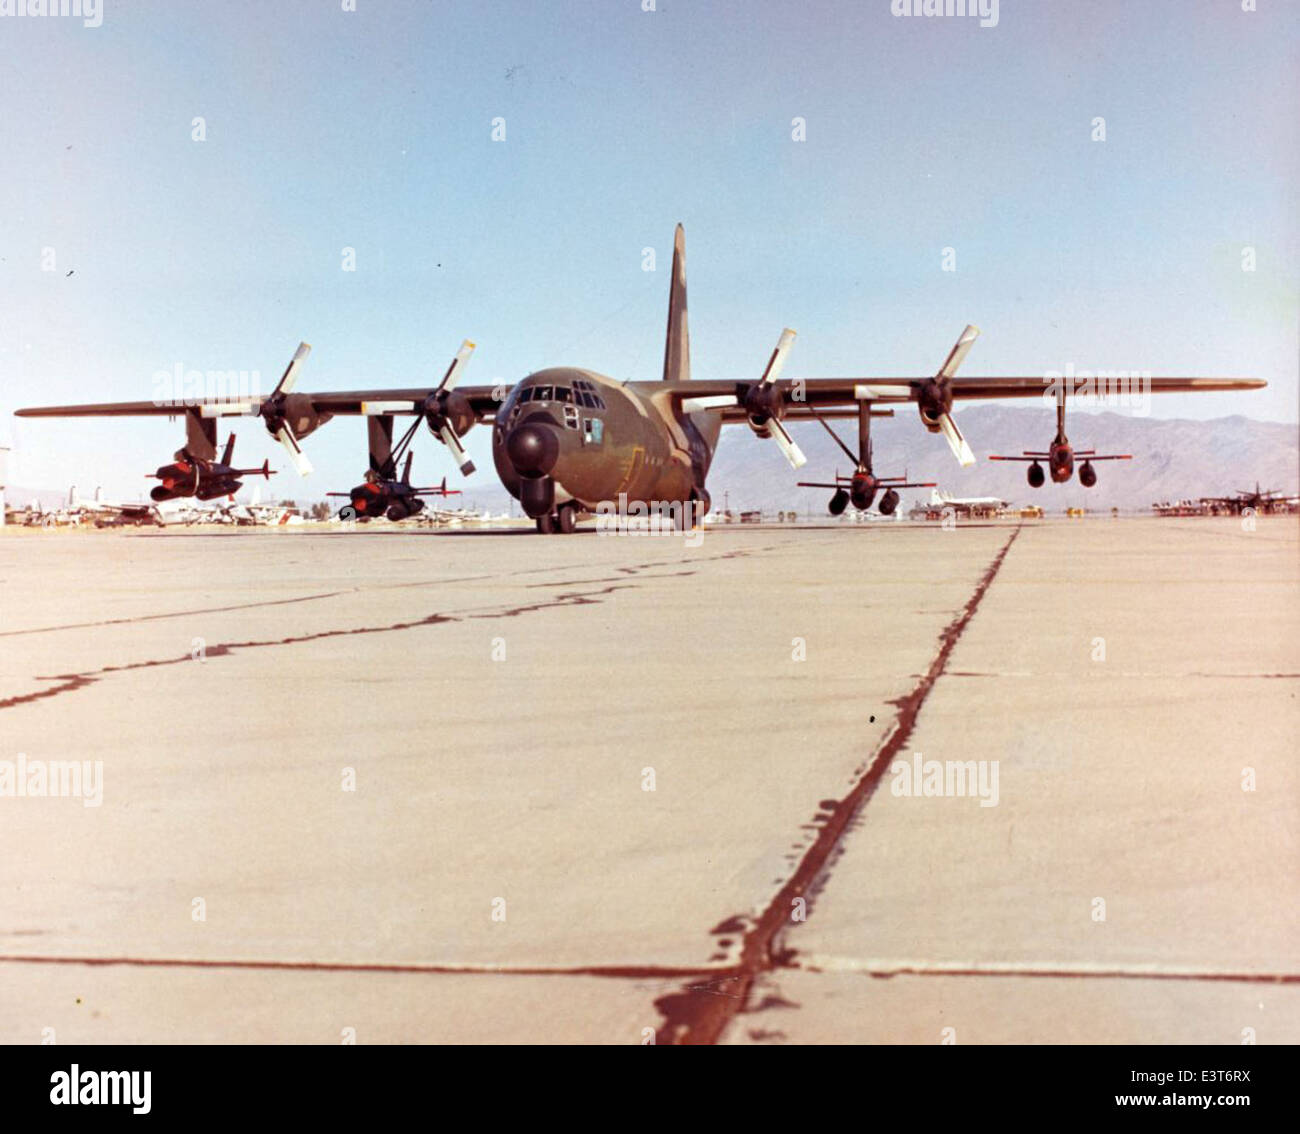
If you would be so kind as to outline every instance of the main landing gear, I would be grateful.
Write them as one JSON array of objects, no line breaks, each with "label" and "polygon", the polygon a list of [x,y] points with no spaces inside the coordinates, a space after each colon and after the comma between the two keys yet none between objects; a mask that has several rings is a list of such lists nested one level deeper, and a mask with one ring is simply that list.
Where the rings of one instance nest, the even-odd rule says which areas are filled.
[{"label": "main landing gear", "polygon": [[578,509],[576,503],[568,502],[559,506],[555,513],[544,514],[535,518],[536,528],[540,534],[571,534],[576,530]]}]

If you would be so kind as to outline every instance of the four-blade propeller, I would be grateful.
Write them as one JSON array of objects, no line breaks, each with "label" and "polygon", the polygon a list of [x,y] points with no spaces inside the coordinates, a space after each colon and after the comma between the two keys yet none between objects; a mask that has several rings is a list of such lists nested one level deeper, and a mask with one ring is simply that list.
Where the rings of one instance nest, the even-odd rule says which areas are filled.
[{"label": "four-blade propeller", "polygon": [[979,328],[969,324],[965,329],[935,377],[923,385],[918,397],[927,426],[934,421],[961,465],[967,467],[976,463],[974,454],[951,415],[952,397],[951,380],[969,352],[980,333]]},{"label": "four-blade propeller", "polygon": [[271,395],[258,411],[277,440],[282,444],[300,475],[305,476],[313,472],[313,466],[302,449],[294,432],[285,417],[285,399],[292,391],[303,363],[311,351],[310,345],[302,341]]},{"label": "four-blade propeller", "polygon": [[296,382],[299,370],[311,351],[311,345],[301,342],[272,393],[259,405],[246,401],[224,401],[201,404],[197,409],[202,418],[254,415],[262,417],[269,431],[285,448],[297,471],[304,477],[314,471],[286,418],[286,400]]},{"label": "four-blade propeller", "polygon": [[440,384],[426,399],[423,412],[430,429],[441,439],[453,456],[462,474],[467,476],[475,472],[475,466],[460,441],[459,436],[452,423],[457,415],[473,414],[462,397],[458,405],[454,392],[465,367],[477,344],[467,339],[462,343]]},{"label": "four-blade propeller", "polygon": [[763,426],[777,444],[793,468],[798,469],[806,463],[806,458],[780,422],[785,410],[784,395],[776,385],[795,337],[796,331],[785,327],[771,356],[759,384],[746,392],[745,407],[750,413],[751,424]]},{"label": "four-blade propeller", "polygon": [[774,440],[793,468],[797,469],[806,464],[806,458],[784,427],[781,420],[785,413],[785,395],[777,383],[796,334],[794,330],[785,327],[769,359],[760,381],[744,389],[743,395],[715,395],[682,399],[682,410],[687,413],[740,405],[748,416],[751,428],[757,436]]}]

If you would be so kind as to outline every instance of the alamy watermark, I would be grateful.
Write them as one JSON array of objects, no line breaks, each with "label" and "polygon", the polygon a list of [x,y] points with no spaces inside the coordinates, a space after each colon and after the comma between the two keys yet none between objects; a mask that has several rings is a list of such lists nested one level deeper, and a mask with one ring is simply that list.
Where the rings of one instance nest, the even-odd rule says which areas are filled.
[{"label": "alamy watermark", "polygon": [[15,760],[0,760],[0,798],[80,798],[86,808],[101,806],[103,792],[103,761],[68,761],[29,759],[25,753],[19,753]]},{"label": "alamy watermark", "polygon": [[102,0],[0,0],[0,18],[49,18],[54,17],[82,19],[83,27],[96,28],[101,26],[103,17]]},{"label": "alamy watermark", "polygon": [[704,534],[702,523],[703,517],[699,505],[693,501],[629,501],[626,493],[620,493],[616,502],[603,500],[595,507],[596,533],[602,536],[684,536],[685,546],[696,547],[702,545]]},{"label": "alamy watermark", "polygon": [[940,761],[923,759],[921,753],[915,751],[911,762],[900,760],[891,765],[890,774],[894,777],[890,792],[897,797],[964,797],[979,798],[979,807],[995,807],[999,801],[999,764],[997,760]]},{"label": "alamy watermark", "polygon": [[1151,372],[1132,370],[1076,370],[1073,363],[1068,363],[1064,372],[1048,371],[1044,374],[1044,403],[1053,407],[1068,399],[1069,403],[1080,408],[1100,407],[1113,407],[1131,410],[1134,416],[1148,416],[1150,411],[1151,387]]},{"label": "alamy watermark", "polygon": [[162,369],[155,371],[152,377],[152,402],[158,406],[195,406],[212,403],[253,401],[261,399],[261,376],[259,370],[207,370],[187,369],[178,361],[170,370]]},{"label": "alamy watermark", "polygon": [[890,0],[890,13],[897,18],[911,17],[944,18],[977,17],[981,28],[992,28],[997,26],[999,21],[999,0]]}]

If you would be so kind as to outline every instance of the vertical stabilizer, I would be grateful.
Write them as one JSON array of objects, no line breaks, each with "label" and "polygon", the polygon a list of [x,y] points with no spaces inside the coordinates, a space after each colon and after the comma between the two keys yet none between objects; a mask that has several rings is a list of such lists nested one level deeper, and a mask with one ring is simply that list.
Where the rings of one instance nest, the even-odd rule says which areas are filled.
[{"label": "vertical stabilizer", "polygon": [[682,225],[678,223],[675,233],[663,374],[663,381],[682,381],[690,379],[689,331],[688,326],[684,231]]}]

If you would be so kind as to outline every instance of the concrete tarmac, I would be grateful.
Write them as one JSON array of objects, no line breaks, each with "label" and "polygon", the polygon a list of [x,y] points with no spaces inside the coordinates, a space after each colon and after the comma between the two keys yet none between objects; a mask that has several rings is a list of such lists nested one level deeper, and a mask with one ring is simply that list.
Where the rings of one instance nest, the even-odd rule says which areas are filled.
[{"label": "concrete tarmac", "polygon": [[[588,1042],[1229,1043],[1300,1042],[1300,782],[1300,524],[1263,516],[1247,531],[1240,520],[1089,520],[836,527],[744,526],[708,531],[697,547],[675,537],[323,530],[3,533],[0,550],[0,1042],[86,1042]],[[5,791],[5,775],[34,789],[64,761],[86,762],[80,798]]]}]

